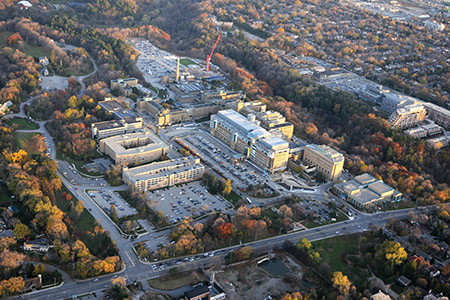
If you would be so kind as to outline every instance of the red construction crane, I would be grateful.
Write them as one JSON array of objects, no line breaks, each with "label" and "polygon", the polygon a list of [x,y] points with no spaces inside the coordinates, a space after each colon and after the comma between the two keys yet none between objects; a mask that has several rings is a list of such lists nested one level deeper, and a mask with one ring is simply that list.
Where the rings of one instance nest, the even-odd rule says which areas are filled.
[{"label": "red construction crane", "polygon": [[210,55],[207,55],[206,62],[207,66],[206,73],[210,72],[209,71],[209,69],[210,61],[212,57],[216,47],[220,39],[221,35],[222,34],[220,34],[217,39],[212,50]]}]

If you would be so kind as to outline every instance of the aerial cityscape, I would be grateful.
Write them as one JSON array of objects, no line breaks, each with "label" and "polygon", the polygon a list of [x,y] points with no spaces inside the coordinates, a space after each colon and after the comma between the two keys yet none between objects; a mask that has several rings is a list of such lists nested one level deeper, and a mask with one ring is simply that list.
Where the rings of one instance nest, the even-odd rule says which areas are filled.
[{"label": "aerial cityscape", "polygon": [[223,300],[328,300],[449,300],[450,287],[450,2],[446,0],[294,0],[216,0],[1,0],[0,5],[0,251],[0,299]]}]

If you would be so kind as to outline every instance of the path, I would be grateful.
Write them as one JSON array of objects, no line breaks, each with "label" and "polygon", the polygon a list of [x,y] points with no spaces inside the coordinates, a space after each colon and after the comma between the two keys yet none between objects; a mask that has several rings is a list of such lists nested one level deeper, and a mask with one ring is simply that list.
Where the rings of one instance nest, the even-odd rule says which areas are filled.
[{"label": "path", "polygon": [[91,61],[94,67],[94,70],[90,73],[86,75],[73,77],[80,83],[81,87],[80,92],[79,91],[78,97],[81,97],[84,93],[85,89],[85,85],[83,81],[83,79],[84,79],[94,74],[98,71],[98,68],[94,60],[89,55],[89,58]]}]

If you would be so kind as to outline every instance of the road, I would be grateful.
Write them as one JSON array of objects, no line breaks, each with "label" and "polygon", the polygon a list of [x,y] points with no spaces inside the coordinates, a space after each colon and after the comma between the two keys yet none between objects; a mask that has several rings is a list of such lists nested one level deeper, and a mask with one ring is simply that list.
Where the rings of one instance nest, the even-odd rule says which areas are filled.
[{"label": "road", "polygon": [[[295,244],[299,239],[306,238],[311,241],[315,241],[358,232],[367,231],[370,225],[382,226],[392,219],[404,218],[408,216],[409,211],[418,209],[406,209],[396,211],[379,213],[372,215],[364,215],[353,221],[347,221],[323,226],[316,228],[274,237],[228,248],[214,251],[214,253],[220,252],[220,254],[200,258],[193,261],[187,261],[177,264],[176,263],[180,258],[169,259],[162,262],[151,264],[138,263],[133,267],[127,267],[119,276],[125,277],[130,282],[139,281],[159,277],[168,273],[172,266],[176,266],[181,271],[210,267],[218,264],[222,264],[225,256],[231,251],[247,245],[251,246],[256,253],[262,253],[282,246],[285,241],[290,241]],[[98,279],[92,279],[81,282],[68,282],[61,286],[48,290],[37,291],[31,294],[23,295],[21,299],[65,299],[69,298],[73,295],[81,295],[92,292],[98,292],[109,286],[114,275],[105,275]],[[153,270],[152,265],[164,263],[164,269]],[[117,234],[112,234],[113,239],[117,238]],[[95,216],[101,218],[98,214],[94,212]],[[14,297],[14,299],[19,299],[19,297]],[[85,203],[87,207],[90,204]]]},{"label": "road", "polygon": [[75,79],[80,83],[81,87],[80,91],[78,95],[78,97],[81,97],[84,93],[85,89],[85,85],[83,81],[83,79],[84,79],[94,74],[98,71],[98,68],[95,62],[92,58],[93,57],[89,57],[94,67],[94,70],[90,73],[86,75],[80,76],[76,76]]}]

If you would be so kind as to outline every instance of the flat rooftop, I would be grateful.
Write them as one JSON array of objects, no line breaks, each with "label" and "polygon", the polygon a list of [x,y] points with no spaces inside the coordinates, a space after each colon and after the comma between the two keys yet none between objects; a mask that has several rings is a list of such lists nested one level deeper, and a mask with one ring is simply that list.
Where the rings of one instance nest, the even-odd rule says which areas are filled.
[{"label": "flat rooftop", "polygon": [[371,175],[367,173],[365,173],[360,175],[359,175],[354,178],[355,181],[362,185],[366,185],[372,182],[374,182],[378,180]]},{"label": "flat rooftop", "polygon": [[99,130],[113,129],[116,128],[124,127],[124,126],[121,122],[114,120],[110,120],[112,121],[105,121],[93,123],[92,126],[93,126]]},{"label": "flat rooftop", "polygon": [[344,158],[343,154],[339,152],[328,146],[324,145],[311,144],[306,146],[306,148],[310,148],[314,151],[321,153],[322,155],[335,162],[340,162],[344,160]]},{"label": "flat rooftop", "polygon": [[[148,179],[155,178],[185,171],[191,169],[195,167],[201,167],[203,166],[198,158],[190,156],[166,161],[156,162],[132,168],[126,169],[123,171],[126,173],[136,181],[146,180]],[[160,170],[163,169],[164,171]]]},{"label": "flat rooftop", "polygon": [[[135,133],[119,135],[107,138],[101,140],[100,143],[104,143],[115,152],[116,155],[132,155],[142,153],[155,151],[160,150],[165,147],[162,142],[156,143],[150,139],[149,135],[144,132]],[[122,144],[127,143],[125,142],[130,142],[137,139],[148,140],[146,145],[130,148],[125,148]]]}]

